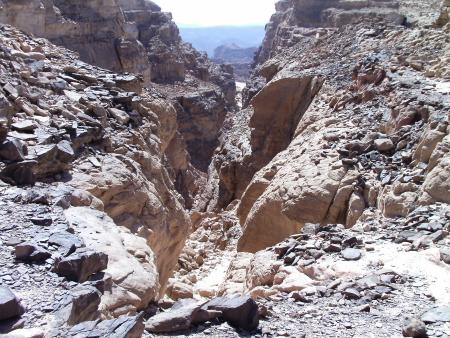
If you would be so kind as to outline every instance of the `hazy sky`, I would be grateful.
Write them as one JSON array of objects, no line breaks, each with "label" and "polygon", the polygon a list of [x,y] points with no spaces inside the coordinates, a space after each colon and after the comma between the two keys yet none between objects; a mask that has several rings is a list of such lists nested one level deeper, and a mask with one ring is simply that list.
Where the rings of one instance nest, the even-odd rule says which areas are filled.
[{"label": "hazy sky", "polygon": [[245,25],[266,24],[274,12],[274,5],[277,0],[154,0],[162,9],[163,11],[172,12],[174,20],[178,25],[218,26],[225,25]]}]

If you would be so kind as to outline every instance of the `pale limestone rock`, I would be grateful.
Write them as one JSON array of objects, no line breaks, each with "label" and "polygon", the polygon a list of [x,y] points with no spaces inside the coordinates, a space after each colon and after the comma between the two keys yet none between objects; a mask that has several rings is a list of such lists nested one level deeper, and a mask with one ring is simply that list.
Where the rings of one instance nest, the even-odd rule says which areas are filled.
[{"label": "pale limestone rock", "polygon": [[244,293],[246,289],[246,277],[247,273],[246,271],[253,257],[253,254],[241,252],[237,254],[231,262],[228,269],[222,285],[220,285],[218,293],[219,296],[238,294]]},{"label": "pale limestone rock", "polygon": [[188,299],[193,298],[193,287],[190,285],[180,282],[181,281],[170,280],[168,284],[167,290],[166,293],[171,299],[175,300],[184,299]]},{"label": "pale limestone rock", "polygon": [[[119,225],[127,228],[138,236],[144,238],[147,244],[153,251],[155,255],[155,262],[159,276],[159,281],[162,295],[167,281],[171,274],[185,241],[190,222],[177,197],[173,192],[165,171],[162,167],[157,156],[151,154],[149,149],[149,153],[138,152],[131,154],[136,160],[120,155],[103,157],[100,170],[95,171],[88,175],[84,173],[75,174],[72,183],[76,188],[88,191],[103,203],[105,212]],[[133,140],[134,144],[139,144],[139,140]]]},{"label": "pale limestone rock", "polygon": [[288,293],[295,291],[300,291],[313,285],[317,283],[306,275],[300,272],[296,267],[288,266],[283,266],[276,275],[274,280],[274,284],[273,288],[278,291]]},{"label": "pale limestone rock", "polygon": [[429,202],[441,202],[450,203],[450,153],[446,153],[448,154],[440,160],[439,164],[435,166],[433,170],[428,174],[424,183],[423,188],[424,194],[428,194],[430,198]]},{"label": "pale limestone rock", "polygon": [[364,211],[366,207],[366,203],[365,202],[364,197],[359,194],[355,193],[353,193],[349,201],[347,216],[346,221],[346,225],[347,227],[351,227],[356,224],[359,218],[360,218]]},{"label": "pale limestone rock", "polygon": [[262,286],[272,286],[274,281],[275,276],[279,269],[281,264],[276,260],[276,256],[273,252],[267,251],[260,251],[255,254],[251,260],[246,272],[246,285],[247,289],[251,290],[257,287]]},{"label": "pale limestone rock", "polygon": [[393,184],[395,185],[385,187],[380,194],[379,199],[378,205],[382,212],[386,217],[406,216],[409,212],[413,210],[416,204],[418,196],[417,192],[418,188],[415,184],[408,184],[397,182]]},{"label": "pale limestone rock", "polygon": [[417,148],[414,154],[414,157],[417,162],[421,162],[428,163],[432,154],[436,147],[443,139],[447,134],[443,132],[438,130],[429,129],[427,128],[423,135],[422,139]]}]

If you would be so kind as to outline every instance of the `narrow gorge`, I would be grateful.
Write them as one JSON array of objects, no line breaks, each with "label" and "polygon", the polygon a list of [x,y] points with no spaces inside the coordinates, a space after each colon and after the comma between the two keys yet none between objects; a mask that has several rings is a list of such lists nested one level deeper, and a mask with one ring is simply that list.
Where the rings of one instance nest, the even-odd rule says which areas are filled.
[{"label": "narrow gorge", "polygon": [[[248,74],[248,50],[245,63],[222,64],[183,41],[172,16],[151,0],[0,0],[0,338],[85,337],[137,338],[142,337],[450,337],[450,0],[278,0],[243,90],[239,84]],[[223,48],[216,53],[234,53]]]}]

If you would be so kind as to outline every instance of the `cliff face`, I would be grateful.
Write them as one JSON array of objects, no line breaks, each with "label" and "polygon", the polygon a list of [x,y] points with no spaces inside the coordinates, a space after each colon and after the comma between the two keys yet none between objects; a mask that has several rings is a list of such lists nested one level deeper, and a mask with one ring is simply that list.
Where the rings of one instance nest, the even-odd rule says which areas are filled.
[{"label": "cliff face", "polygon": [[244,82],[250,77],[251,70],[251,66],[258,48],[254,47],[242,48],[235,44],[229,44],[223,45],[217,47],[214,51],[213,61],[217,63],[224,63],[229,64],[233,67],[237,81]]},{"label": "cliff face", "polygon": [[[448,67],[442,68],[445,52],[443,39],[436,43],[439,52],[433,55],[425,49],[406,52],[400,57],[388,38],[390,32],[402,30],[400,24],[409,22],[400,12],[400,4],[395,1],[364,2],[344,1],[280,1],[267,29],[266,37],[257,59],[258,65],[244,92],[244,109],[227,120],[224,125],[228,128],[210,167],[209,176],[210,183],[204,193],[205,199],[199,208],[211,211],[225,208],[236,199],[238,204],[237,213],[244,231],[237,249],[253,252],[273,244],[297,232],[307,223],[341,223],[351,227],[368,207],[376,207],[388,216],[404,216],[412,209],[404,207],[440,201],[433,199],[427,202],[421,199],[421,183],[401,190],[391,175],[390,188],[379,184],[383,179],[379,172],[373,176],[364,170],[366,161],[353,159],[373,151],[395,157],[406,151],[403,146],[395,150],[402,128],[419,128],[414,124],[421,122],[420,130],[426,131],[434,116],[443,116],[446,108],[435,105],[425,120],[413,114],[407,122],[398,116],[410,111],[422,112],[421,104],[414,100],[406,107],[394,109],[403,93],[401,89],[396,87],[397,73],[389,73],[389,60],[396,59],[422,73],[416,76],[445,77],[448,72]],[[378,117],[379,121],[357,116],[356,112],[373,110],[375,106],[387,113]],[[406,140],[412,157],[420,145]],[[425,161],[414,159],[410,170],[420,170],[414,166]],[[381,147],[383,142],[395,144],[388,150]],[[442,94],[434,93],[428,99],[432,101]],[[424,174],[433,175],[429,167]],[[439,129],[447,129],[445,122]],[[377,54],[377,48],[384,51]]]},{"label": "cliff face", "polygon": [[[117,0],[61,1],[57,0],[39,1],[2,1],[0,8],[0,22],[13,25],[37,36],[47,38],[53,42],[78,52],[83,61],[118,72],[130,72],[141,76],[145,86],[149,86],[151,82],[161,84],[161,92],[177,106],[180,127],[179,134],[185,139],[187,152],[196,170],[205,171],[210,162],[214,149],[217,145],[218,134],[226,113],[235,108],[235,86],[232,68],[213,64],[203,55],[181,40],[178,29],[172,19],[170,13],[164,13],[153,1],[145,0],[123,1]],[[183,181],[180,185],[180,191],[184,192],[185,198],[190,199],[189,195],[193,195],[191,184]],[[175,175],[179,177],[198,176],[175,167]],[[200,129],[191,121],[201,121],[209,126]],[[207,107],[192,101],[205,100],[209,101]],[[175,93],[172,89],[175,82],[180,90]],[[210,114],[210,110],[216,111]]]},{"label": "cliff face", "polygon": [[398,24],[402,23],[404,18],[399,12],[399,2],[395,1],[357,1],[321,0],[313,2],[306,0],[284,0],[276,3],[276,12],[272,17],[266,28],[266,35],[255,60],[257,64],[261,64],[281,51],[285,48],[292,46],[301,41],[306,43],[315,37],[307,33],[310,28],[337,28],[350,24],[354,24],[363,21],[378,19],[387,21]]},{"label": "cliff face", "polygon": [[151,68],[146,56],[146,52],[142,44],[137,41],[137,36],[133,25],[128,23],[118,3],[114,0],[82,1],[78,2],[56,1],[36,1],[3,1],[0,11],[0,22],[13,25],[37,36],[47,38],[57,44],[63,45],[79,53],[83,61],[118,72],[130,72],[141,74],[147,83],[151,78]]},{"label": "cliff face", "polygon": [[[444,319],[435,317],[439,313],[449,314],[449,289],[443,286],[450,271],[449,247],[450,193],[448,161],[450,124],[449,1],[312,1],[278,1],[252,76],[244,90],[243,109],[226,118],[221,141],[208,172],[208,183],[192,217],[194,229],[180,258],[175,277],[169,284],[171,297],[186,297],[182,291],[188,290],[191,294],[208,297],[247,293],[270,310],[260,328],[273,336],[317,337],[343,336],[362,337],[397,336],[431,336],[447,327]],[[383,324],[370,324],[374,311],[397,314],[383,317]],[[433,295],[425,298],[409,297],[408,293]],[[421,280],[416,286],[409,287],[407,280]],[[221,279],[216,274],[227,270]]]}]

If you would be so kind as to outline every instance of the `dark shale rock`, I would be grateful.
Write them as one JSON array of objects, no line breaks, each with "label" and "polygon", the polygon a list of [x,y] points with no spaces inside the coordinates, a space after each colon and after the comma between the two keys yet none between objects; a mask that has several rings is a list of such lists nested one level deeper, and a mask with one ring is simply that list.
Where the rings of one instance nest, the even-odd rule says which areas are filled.
[{"label": "dark shale rock", "polygon": [[108,262],[108,256],[103,253],[92,251],[86,248],[77,251],[69,256],[56,261],[54,267],[54,271],[59,275],[65,277],[69,280],[82,283],[88,280],[89,277],[94,274],[107,268]]}]

